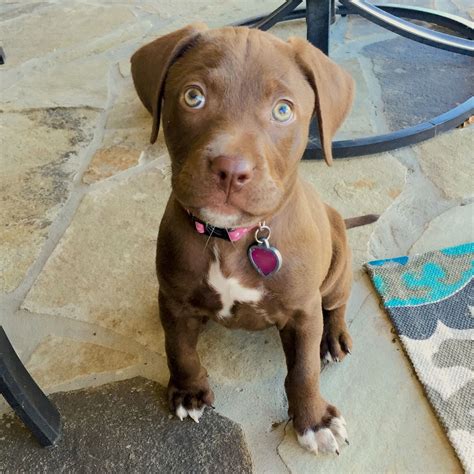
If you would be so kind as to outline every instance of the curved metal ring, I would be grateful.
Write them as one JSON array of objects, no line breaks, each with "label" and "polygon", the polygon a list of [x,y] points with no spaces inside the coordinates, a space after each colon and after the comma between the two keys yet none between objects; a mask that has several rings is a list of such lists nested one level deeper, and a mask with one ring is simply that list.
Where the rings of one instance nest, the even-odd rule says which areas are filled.
[{"label": "curved metal ring", "polygon": [[404,37],[432,46],[449,51],[470,56],[474,56],[474,42],[468,39],[462,38],[431,30],[404,20],[393,15],[374,5],[370,4],[364,0],[341,0],[342,5],[346,7],[349,14],[354,10],[362,16],[384,28]]},{"label": "curved metal ring", "polygon": [[[457,33],[467,39],[474,40],[474,27],[473,22],[452,14],[441,12],[427,8],[394,4],[373,4],[373,6],[386,12],[396,16],[411,20],[417,20],[432,23],[450,30]],[[348,13],[344,6],[340,6],[338,10],[339,14],[344,15]],[[355,10],[350,14],[358,14]]]},{"label": "curved metal ring", "polygon": [[[264,241],[268,241],[271,235],[271,230],[263,221],[263,224],[260,224],[255,233],[255,240],[260,244],[264,243]],[[259,233],[262,231],[267,231],[268,233],[269,234],[265,237],[263,237],[259,238]]]}]

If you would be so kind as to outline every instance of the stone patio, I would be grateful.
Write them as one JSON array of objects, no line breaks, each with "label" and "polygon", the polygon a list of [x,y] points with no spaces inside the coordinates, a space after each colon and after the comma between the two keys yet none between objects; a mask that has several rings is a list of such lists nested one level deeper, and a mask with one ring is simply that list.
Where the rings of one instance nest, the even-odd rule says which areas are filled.
[{"label": "stone patio", "polygon": [[[0,322],[32,374],[47,393],[85,388],[139,376],[166,385],[168,375],[158,311],[154,258],[157,229],[170,189],[169,161],[162,136],[153,147],[148,143],[151,119],[135,95],[130,76],[129,57],[141,44],[198,19],[216,27],[275,8],[279,1],[226,0],[222,1],[146,0],[88,1],[70,0],[58,2],[4,1],[0,7],[1,39],[8,60],[0,69],[1,104],[0,205]],[[322,374],[322,393],[342,410],[348,422],[351,444],[337,458],[311,455],[299,449],[287,417],[283,386],[284,358],[276,329],[259,333],[231,332],[209,323],[200,341],[200,351],[214,387],[217,412],[241,426],[257,473],[352,472],[462,472],[461,467],[441,428],[360,264],[368,260],[415,253],[474,240],[474,215],[472,151],[474,144],[473,128],[468,126],[442,135],[420,145],[354,160],[339,160],[329,169],[321,162],[303,162],[300,168],[328,202],[347,217],[367,213],[381,213],[378,223],[348,232],[354,253],[354,288],[347,315],[354,341],[354,354],[340,365],[328,367]],[[443,52],[400,38],[357,17],[339,18],[332,28],[331,55],[351,72],[357,83],[356,105],[338,137],[354,137],[393,130],[441,113],[472,95],[472,59]],[[420,0],[416,3],[472,19],[474,12],[470,0]],[[273,28],[276,35],[304,34],[304,23],[295,22]],[[2,399],[0,411],[9,411]]]}]

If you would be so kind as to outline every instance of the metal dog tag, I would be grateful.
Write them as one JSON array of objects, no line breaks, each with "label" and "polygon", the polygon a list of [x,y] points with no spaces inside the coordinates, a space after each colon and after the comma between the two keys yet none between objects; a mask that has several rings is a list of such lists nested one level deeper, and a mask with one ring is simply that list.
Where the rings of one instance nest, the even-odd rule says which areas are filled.
[{"label": "metal dog tag", "polygon": [[[279,271],[282,265],[282,257],[277,248],[271,246],[269,242],[270,232],[271,234],[270,228],[263,223],[257,230],[255,234],[255,238],[256,242],[249,247],[248,252],[248,256],[251,263],[259,274],[265,277],[271,276]],[[266,237],[259,237],[259,234],[265,231],[269,232]]]}]

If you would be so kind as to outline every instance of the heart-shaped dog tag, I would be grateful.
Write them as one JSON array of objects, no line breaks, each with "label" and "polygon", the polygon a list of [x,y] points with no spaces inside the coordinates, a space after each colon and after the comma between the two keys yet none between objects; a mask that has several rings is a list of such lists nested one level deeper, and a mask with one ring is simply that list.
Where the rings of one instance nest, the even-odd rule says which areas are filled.
[{"label": "heart-shaped dog tag", "polygon": [[275,248],[269,245],[268,239],[261,239],[261,243],[256,243],[250,246],[248,250],[248,256],[250,261],[259,274],[265,277],[275,274],[281,268],[282,262],[282,258],[280,252]]}]

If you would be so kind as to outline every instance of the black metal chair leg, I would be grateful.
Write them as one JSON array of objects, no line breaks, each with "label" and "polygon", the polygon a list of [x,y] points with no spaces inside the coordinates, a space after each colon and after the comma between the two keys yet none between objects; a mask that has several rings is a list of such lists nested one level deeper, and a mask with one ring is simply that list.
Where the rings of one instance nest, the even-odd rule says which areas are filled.
[{"label": "black metal chair leg", "polygon": [[43,446],[50,446],[55,444],[61,433],[61,421],[59,412],[38,386],[19,359],[2,327],[0,325],[0,392],[23,422],[32,432]]},{"label": "black metal chair leg", "polygon": [[331,0],[307,0],[306,5],[307,38],[309,42],[320,49],[327,55],[329,54],[329,29],[331,21],[330,18],[332,9]]}]

